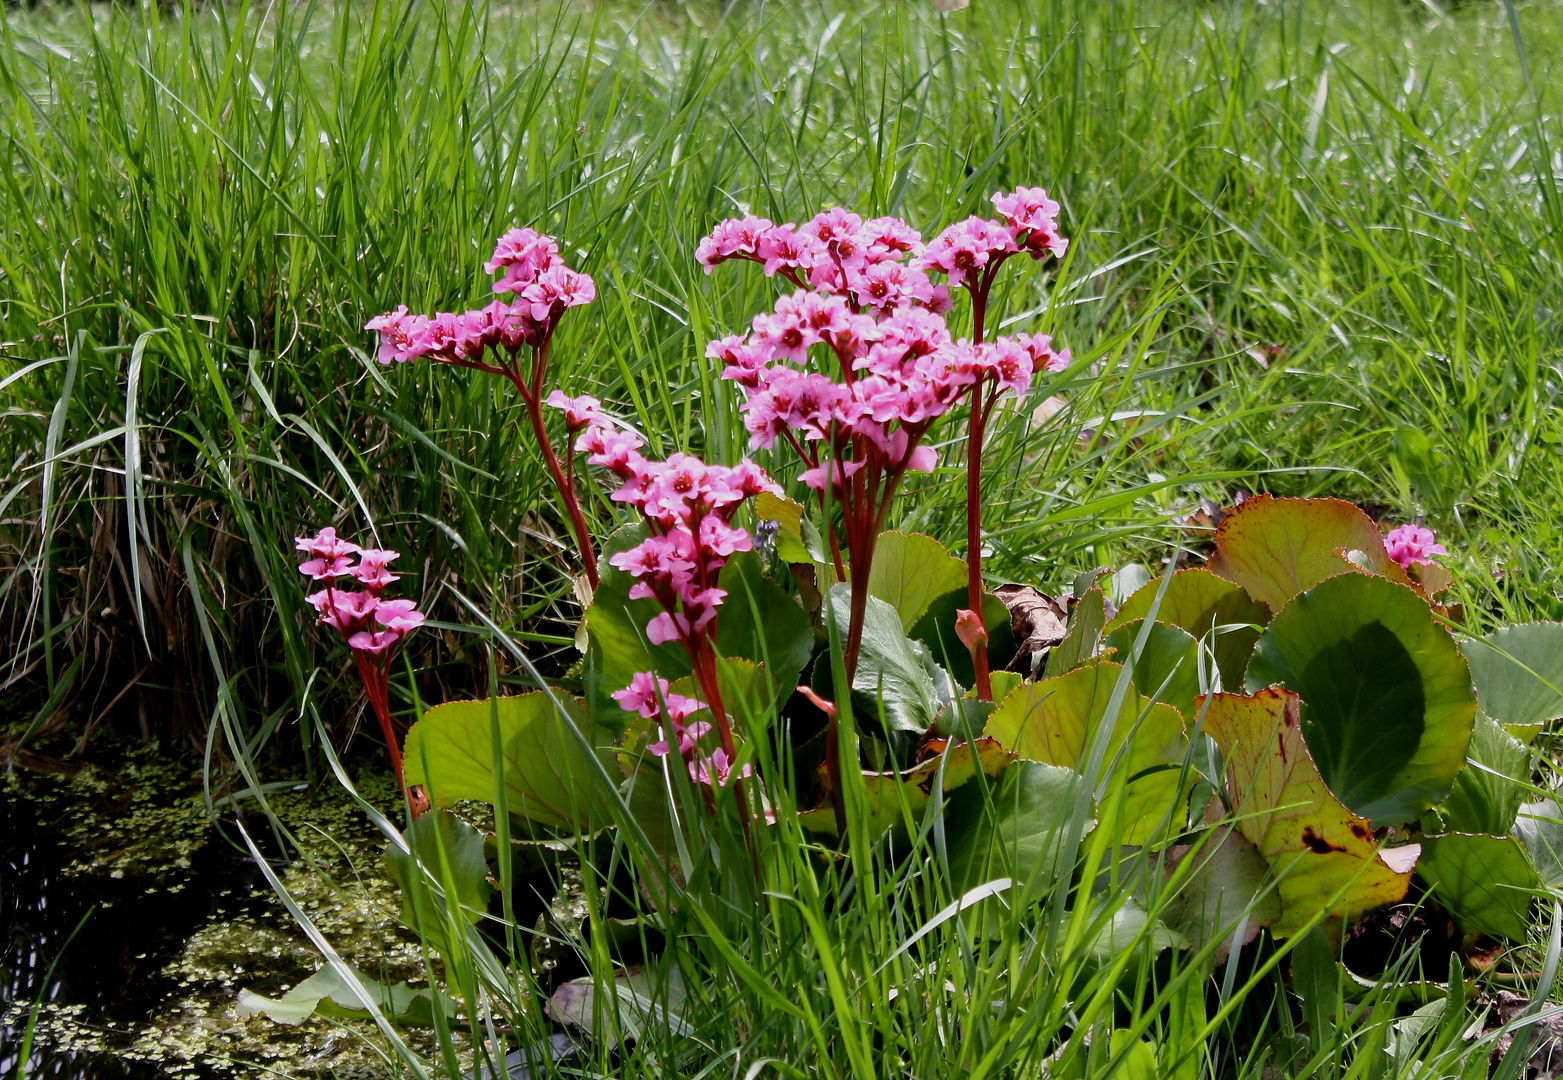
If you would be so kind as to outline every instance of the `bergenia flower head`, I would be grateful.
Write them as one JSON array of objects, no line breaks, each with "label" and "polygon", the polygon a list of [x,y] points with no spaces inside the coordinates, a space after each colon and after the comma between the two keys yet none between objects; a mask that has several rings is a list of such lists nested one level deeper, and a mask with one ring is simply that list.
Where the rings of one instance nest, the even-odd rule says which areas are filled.
[{"label": "bergenia flower head", "polygon": [[975,282],[976,278],[991,261],[1003,258],[1020,250],[1010,228],[997,222],[971,217],[944,230],[913,261],[912,265],[917,268],[946,274],[951,286]]},{"label": "bergenia flower head", "polygon": [[[725,787],[732,777],[732,762],[724,749],[718,748],[708,757],[701,757],[689,762],[690,777],[694,782],[713,787]],[[752,767],[746,763],[738,773],[739,778],[749,778],[752,774]]]},{"label": "bergenia flower head", "polygon": [[423,340],[429,320],[424,316],[409,313],[406,305],[399,305],[395,310],[371,319],[365,324],[365,329],[378,333],[377,361],[382,364],[401,363],[420,358],[424,353]]},{"label": "bergenia flower head", "polygon": [[557,261],[558,247],[554,239],[529,228],[511,229],[500,237],[490,260],[483,265],[484,272],[492,274],[503,269],[504,277],[493,286],[495,292],[517,293],[534,282]]},{"label": "bergenia flower head", "polygon": [[1407,571],[1413,564],[1427,562],[1435,555],[1448,555],[1447,551],[1441,544],[1437,544],[1433,530],[1408,523],[1391,530],[1385,538],[1385,548],[1390,558]]},{"label": "bergenia flower head", "polygon": [[768,219],[752,216],[739,219],[731,219],[721,222],[710,235],[702,239],[697,246],[696,258],[708,275],[716,265],[731,258],[757,259],[761,241],[775,226]]},{"label": "bergenia flower head", "polygon": [[[411,599],[384,600],[384,588],[400,579],[388,571],[388,565],[400,556],[396,551],[360,547],[337,537],[333,528],[326,527],[313,537],[296,537],[295,548],[315,557],[300,564],[300,571],[315,580],[329,583],[305,599],[317,611],[319,624],[335,629],[355,650],[378,657],[426,620]],[[337,588],[328,582],[341,577],[351,577],[363,590]]]}]

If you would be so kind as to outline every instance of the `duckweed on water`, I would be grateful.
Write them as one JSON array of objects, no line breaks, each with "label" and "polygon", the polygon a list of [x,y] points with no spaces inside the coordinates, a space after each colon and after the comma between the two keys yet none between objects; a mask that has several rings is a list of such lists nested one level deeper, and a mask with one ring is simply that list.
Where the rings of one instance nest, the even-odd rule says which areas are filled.
[{"label": "duckweed on water", "polygon": [[[32,819],[34,864],[55,852],[55,873],[41,880],[39,911],[48,904],[87,911],[102,928],[87,953],[65,960],[62,992],[40,1012],[34,1045],[50,1054],[112,1055],[122,1061],[143,1062],[168,1075],[249,1075],[276,1069],[292,1075],[370,1076],[384,1073],[378,1034],[369,1023],[314,1018],[294,1028],[236,1015],[235,1004],[241,987],[277,996],[315,972],[321,958],[237,845],[237,830],[209,819],[197,761],[150,746],[125,747],[115,770],[89,764],[72,775],[13,774],[4,781],[3,796],[14,816]],[[383,867],[384,839],[334,784],[312,798],[304,790],[271,796],[271,806],[297,846],[280,877],[293,899],[350,964],[377,978],[425,985],[425,968],[416,937],[399,924],[400,894]],[[176,902],[196,906],[182,940],[156,940],[167,928],[140,914]],[[11,1032],[24,1028],[35,992],[21,988],[4,1008],[3,1025]],[[359,790],[375,805],[394,806],[397,792],[390,777],[364,777]],[[259,843],[272,842],[267,821],[249,804],[244,826]],[[432,1033],[407,1032],[413,1048],[432,1052]],[[39,939],[46,963],[61,942]]]}]

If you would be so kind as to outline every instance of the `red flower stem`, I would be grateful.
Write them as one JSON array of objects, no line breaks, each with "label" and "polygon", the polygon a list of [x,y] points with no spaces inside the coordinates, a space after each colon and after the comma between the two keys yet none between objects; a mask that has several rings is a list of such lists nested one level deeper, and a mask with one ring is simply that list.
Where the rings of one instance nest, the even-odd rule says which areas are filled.
[{"label": "red flower stem", "polygon": [[[400,791],[407,798],[408,792],[404,779],[403,762],[398,738],[390,715],[388,696],[388,672],[371,660],[365,651],[354,648],[353,654],[364,688],[385,740],[393,771]],[[414,806],[414,817],[418,811]]]},{"label": "red flower stem", "polygon": [[[980,375],[971,387],[967,453],[967,527],[968,605],[980,621],[983,617],[984,589],[981,562],[981,476],[983,447],[987,415],[983,393],[984,379]],[[973,314],[973,343],[982,345],[988,295],[1000,260],[995,260],[984,272],[978,286],[972,290]],[[972,651],[975,690],[979,701],[992,702],[992,692],[986,641],[980,641]]]},{"label": "red flower stem", "polygon": [[[730,782],[738,808],[746,844],[757,861],[750,832],[749,809],[742,788],[742,782],[735,765],[737,751],[720,691],[716,668],[716,656],[709,637],[703,637],[692,647],[685,645],[694,664],[695,673],[718,731],[719,739],[731,769]],[[720,782],[714,774],[711,778],[714,782]]]},{"label": "red flower stem", "polygon": [[517,370],[504,371],[522,397],[535,436],[551,479],[561,498],[580,552],[584,570],[591,588],[595,591],[600,581],[594,544],[571,479],[565,475],[548,434],[542,410],[541,384],[546,366],[550,339],[546,338],[534,351],[532,382],[530,388]]}]

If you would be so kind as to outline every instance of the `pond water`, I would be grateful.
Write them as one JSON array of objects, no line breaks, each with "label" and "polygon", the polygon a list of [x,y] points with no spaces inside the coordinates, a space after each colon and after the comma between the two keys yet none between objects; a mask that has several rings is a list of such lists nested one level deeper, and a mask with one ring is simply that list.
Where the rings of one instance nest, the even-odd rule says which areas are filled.
[{"label": "pond water", "polygon": [[[0,1075],[15,1077],[28,1024],[35,1029],[28,1075],[91,1080],[256,1075],[259,1067],[284,1065],[288,1075],[371,1076],[378,1072],[372,1047],[352,1022],[312,1020],[293,1028],[235,1014],[240,988],[275,996],[314,972],[320,960],[241,846],[231,818],[213,823],[200,793],[199,764],[142,745],[120,747],[107,762],[49,775],[16,770],[0,778]],[[423,973],[415,941],[398,925],[399,893],[382,868],[383,841],[333,785],[313,797],[301,787],[272,797],[274,807],[300,845],[274,861],[290,894],[355,966],[418,985]],[[386,777],[365,777],[365,795],[388,802],[393,791]],[[251,835],[275,848],[263,817],[246,818]]]}]

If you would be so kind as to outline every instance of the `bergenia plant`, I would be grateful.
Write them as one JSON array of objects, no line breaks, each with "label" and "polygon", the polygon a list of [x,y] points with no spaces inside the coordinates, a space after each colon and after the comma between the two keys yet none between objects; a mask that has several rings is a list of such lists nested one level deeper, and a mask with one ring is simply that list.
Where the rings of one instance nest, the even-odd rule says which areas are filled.
[{"label": "bergenia plant", "polygon": [[[1038,188],[993,197],[1006,222],[970,220],[947,230],[925,248],[918,232],[897,218],[863,219],[837,207],[799,227],[754,217],[724,221],[698,246],[697,257],[707,270],[733,258],[761,263],[767,275],[780,275],[799,290],[778,300],[772,313],[755,317],[750,334],[713,341],[707,354],[725,364],[723,377],[742,386],[752,446],[770,449],[780,437],[804,460],[803,482],[816,492],[837,576],[851,580],[851,606],[844,657],[849,679],[858,665],[875,546],[897,489],[908,471],[932,472],[938,461],[924,439],[933,421],[966,399],[970,406],[967,469],[969,601],[971,612],[982,611],[980,504],[981,453],[986,423],[1001,392],[1025,393],[1037,371],[1063,371],[1071,358],[1044,334],[983,341],[988,298],[999,264],[1023,250],[1038,258],[1066,250],[1056,226],[1057,206]],[[943,273],[973,295],[974,339],[954,341],[943,316],[950,308],[948,287],[931,282],[929,272]],[[992,701],[984,635],[961,635],[972,651],[979,698]],[[811,349],[823,345],[830,358],[821,370],[809,370]]]},{"label": "bergenia plant", "polygon": [[[389,668],[396,649],[405,638],[425,622],[425,616],[411,599],[386,599],[385,589],[400,578],[387,569],[400,555],[394,551],[364,548],[338,537],[333,527],[324,527],[313,537],[296,537],[295,548],[310,557],[298,567],[301,573],[324,586],[305,598],[319,615],[319,624],[336,630],[351,649],[366,695],[382,731],[399,788],[407,795],[403,774],[401,746],[389,709]],[[344,588],[333,583],[346,577],[362,588]],[[416,797],[410,800],[415,815],[422,807],[422,800]]]},{"label": "bergenia plant", "polygon": [[515,387],[523,402],[550,479],[557,490],[573,532],[588,582],[594,590],[599,582],[595,548],[568,463],[562,466],[547,430],[543,410],[544,404],[565,411],[567,428],[573,437],[594,413],[597,403],[590,397],[569,398],[557,389],[545,395],[550,348],[560,319],[567,310],[595,300],[595,283],[589,275],[572,270],[559,258],[557,241],[528,228],[519,228],[501,236],[484,272],[502,274],[492,290],[510,297],[464,313],[411,314],[404,305],[368,321],[365,328],[379,334],[377,358],[381,364],[401,363],[423,358],[505,377]]},{"label": "bergenia plant", "polygon": [[[686,652],[705,701],[668,694],[667,683],[650,670],[636,674],[630,685],[613,695],[623,708],[649,718],[665,718],[665,735],[651,752],[664,755],[677,745],[697,782],[726,785],[737,751],[717,679],[716,619],[727,592],[718,587],[719,573],[731,555],[753,549],[752,535],[731,522],[743,501],[762,492],[780,493],[780,488],[747,458],[734,468],[707,464],[692,456],[677,453],[664,462],[651,461],[640,455],[641,439],[599,417],[584,431],[575,448],[588,454],[588,462],[611,471],[623,484],[610,497],[637,510],[651,535],[632,548],[611,557],[611,564],[637,580],[629,593],[630,599],[655,599],[663,609],[644,629],[652,644],[675,643]],[[710,725],[682,723],[702,709],[709,710],[721,747],[707,756],[696,745]]]}]

